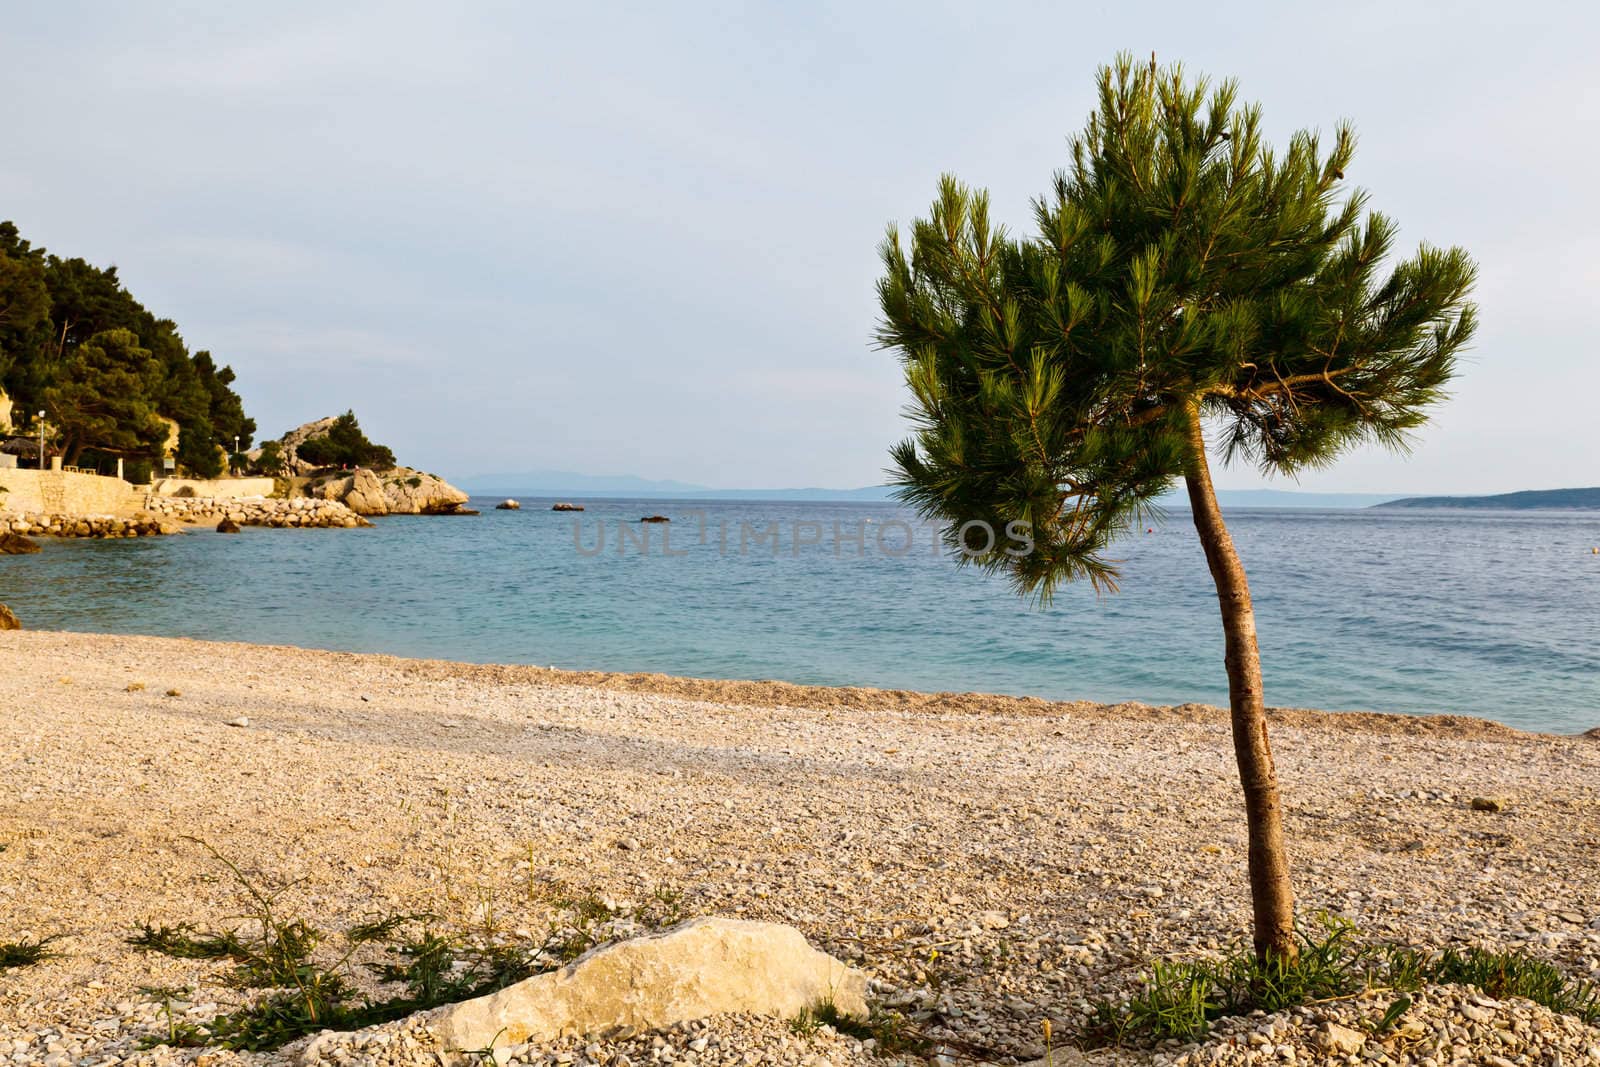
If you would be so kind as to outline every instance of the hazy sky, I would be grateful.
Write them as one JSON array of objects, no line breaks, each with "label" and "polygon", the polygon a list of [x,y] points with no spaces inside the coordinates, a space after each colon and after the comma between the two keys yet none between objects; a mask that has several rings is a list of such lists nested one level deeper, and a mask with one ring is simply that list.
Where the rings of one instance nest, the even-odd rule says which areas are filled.
[{"label": "hazy sky", "polygon": [[[24,3],[0,4],[0,214],[50,250],[118,264],[134,295],[236,369],[247,406],[267,434],[353,405],[371,434],[411,463],[454,476],[543,468],[670,478],[719,486],[858,485],[879,482],[887,446],[904,434],[898,363],[871,347],[878,242],[886,224],[924,213],[941,171],[989,188],[1002,220],[1021,227],[1091,106],[1094,69],[1123,48],[1240,80],[1243,96],[1263,102],[1272,135],[1354,119],[1362,140],[1350,177],[1401,223],[1403,243],[1464,244],[1481,263],[1481,331],[1454,392],[1410,458],[1365,453],[1302,480],[1308,490],[1485,491],[1600,483],[1600,365],[1592,356],[1600,278],[1600,10],[1584,4],[999,4],[408,4]],[[1227,488],[1261,484],[1245,469],[1218,477]]]}]

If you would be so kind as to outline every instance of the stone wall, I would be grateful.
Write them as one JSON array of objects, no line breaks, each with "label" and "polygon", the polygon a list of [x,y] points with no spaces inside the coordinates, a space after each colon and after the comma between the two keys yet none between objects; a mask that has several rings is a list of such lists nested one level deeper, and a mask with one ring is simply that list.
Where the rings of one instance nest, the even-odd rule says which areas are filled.
[{"label": "stone wall", "polygon": [[154,483],[154,493],[163,496],[174,496],[187,487],[192,497],[234,500],[270,496],[274,490],[274,480],[269,477],[205,480],[177,478],[162,478]]},{"label": "stone wall", "polygon": [[33,469],[0,469],[0,512],[69,515],[128,516],[141,508],[143,498],[141,493],[128,483],[118,478],[59,471],[41,471]]},{"label": "stone wall", "polygon": [[340,502],[305,498],[236,500],[177,497],[150,495],[145,506],[153,516],[161,520],[214,525],[227,518],[240,526],[303,527],[355,527],[373,525]]},{"label": "stone wall", "polygon": [[0,531],[8,530],[21,535],[89,538],[122,538],[159,535],[176,532],[181,528],[149,516],[124,518],[110,515],[90,516],[28,513],[17,515],[0,517]]}]

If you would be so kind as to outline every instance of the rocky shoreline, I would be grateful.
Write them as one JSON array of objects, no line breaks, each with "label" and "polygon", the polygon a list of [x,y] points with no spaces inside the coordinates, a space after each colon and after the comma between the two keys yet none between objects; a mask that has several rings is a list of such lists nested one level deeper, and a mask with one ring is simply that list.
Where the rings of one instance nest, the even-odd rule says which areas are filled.
[{"label": "rocky shoreline", "polygon": [[163,535],[178,532],[176,527],[151,515],[122,517],[110,515],[74,515],[39,513],[0,514],[0,527],[22,536],[44,536],[74,538],[126,538]]},{"label": "rocky shoreline", "polygon": [[147,492],[139,509],[131,514],[82,515],[45,512],[0,512],[0,528],[23,537],[42,536],[69,538],[124,538],[165,535],[183,532],[189,526],[222,524],[279,528],[352,528],[372,526],[367,516],[477,514],[465,508],[468,495],[433,476],[401,467],[382,476],[362,470],[308,480],[295,488],[306,494],[283,497],[248,497],[200,496]]},{"label": "rocky shoreline", "polygon": [[146,511],[175,523],[216,524],[225,520],[241,526],[321,528],[350,528],[371,526],[371,523],[340,501],[314,498],[273,499],[269,498],[236,500],[153,496],[146,499]]},{"label": "rocky shoreline", "polygon": [[[912,694],[494,667],[154,638],[0,632],[0,706],[24,710],[0,718],[0,941],[62,934],[56,959],[0,973],[0,1059],[21,1067],[97,1067],[116,1063],[439,1067],[438,1050],[424,1025],[407,1021],[260,1054],[154,1047],[170,1019],[200,1021],[245,995],[227,984],[228,964],[144,955],[125,942],[137,922],[225,924],[240,913],[240,889],[197,840],[236,860],[282,912],[336,932],[387,910],[431,912],[443,927],[516,942],[565,930],[572,899],[604,901],[616,937],[704,914],[785,923],[870,976],[868,1001],[928,1036],[916,1051],[889,1051],[825,1026],[803,1031],[780,1019],[728,1015],[626,1039],[566,1039],[516,1049],[508,1058],[531,1064],[1025,1063],[1045,1055],[1042,1021],[1053,1023],[1053,1064],[1600,1064],[1600,1030],[1528,1003],[1454,986],[1427,987],[1393,1033],[1370,1033],[1391,998],[1381,994],[1227,1021],[1191,1045],[1080,1053],[1071,1042],[1095,999],[1134,990],[1153,961],[1207,958],[1237,943],[1250,917],[1243,882],[1245,844],[1226,723],[1216,709],[1054,704],[963,694]],[[1524,733],[1480,721],[1284,712],[1273,727],[1302,915],[1341,915],[1366,935],[1435,949],[1454,943],[1521,949],[1578,978],[1600,979],[1600,743]],[[1493,796],[1499,810],[1474,810],[1472,798]]]}]

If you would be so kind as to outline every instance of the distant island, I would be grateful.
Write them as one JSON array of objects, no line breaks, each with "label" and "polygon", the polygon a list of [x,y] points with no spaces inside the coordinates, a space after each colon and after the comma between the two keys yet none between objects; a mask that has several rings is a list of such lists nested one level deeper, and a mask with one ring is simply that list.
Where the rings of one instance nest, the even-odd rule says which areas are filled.
[{"label": "distant island", "polygon": [[1600,509],[1600,487],[1521,491],[1494,495],[1474,496],[1440,496],[1404,498],[1373,505],[1382,508],[1455,508],[1459,509],[1560,510],[1573,510]]}]

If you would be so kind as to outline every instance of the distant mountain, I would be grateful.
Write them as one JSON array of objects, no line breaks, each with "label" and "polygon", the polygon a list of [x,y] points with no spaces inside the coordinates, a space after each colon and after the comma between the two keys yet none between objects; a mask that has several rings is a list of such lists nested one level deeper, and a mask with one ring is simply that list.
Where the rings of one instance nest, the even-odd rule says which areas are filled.
[{"label": "distant mountain", "polygon": [[[814,487],[775,489],[722,489],[671,480],[653,480],[630,475],[591,475],[562,471],[533,471],[517,473],[490,474],[456,480],[458,485],[478,495],[649,498],[717,500],[828,501],[892,501],[894,489],[886,486],[836,489]],[[1225,507],[1290,508],[1362,508],[1393,500],[1395,494],[1304,492],[1272,489],[1218,490],[1218,500]],[[1159,505],[1170,510],[1187,510],[1188,501],[1181,489],[1161,498]]]},{"label": "distant mountain", "polygon": [[1522,491],[1495,495],[1415,497],[1388,501],[1377,506],[1381,507],[1404,508],[1506,509],[1515,510],[1554,509],[1567,510],[1600,509],[1600,487],[1533,491]]},{"label": "distant mountain", "polygon": [[630,475],[590,475],[564,471],[539,470],[516,473],[482,475],[458,480],[458,484],[472,492],[518,492],[526,494],[555,493],[577,496],[675,496],[698,495],[712,490],[705,486],[670,480],[652,480]]},{"label": "distant mountain", "polygon": [[590,475],[560,471],[532,471],[509,474],[491,474],[457,480],[463,487],[477,494],[557,495],[578,498],[602,497],[702,499],[707,500],[878,501],[891,499],[892,490],[888,487],[874,486],[851,489],[805,488],[773,489],[718,489],[702,485],[671,480],[653,480],[630,475]]}]

